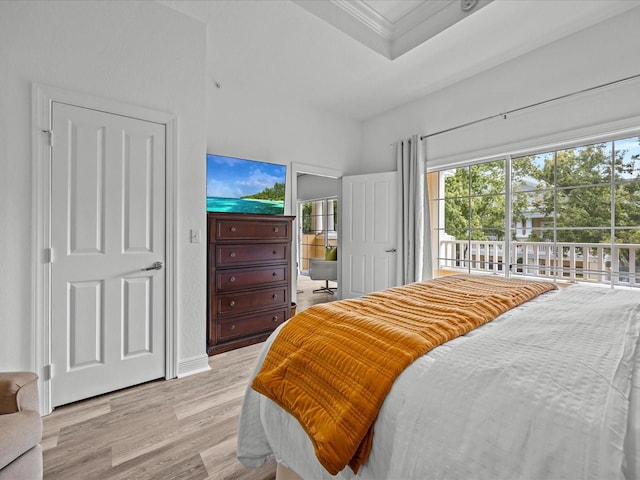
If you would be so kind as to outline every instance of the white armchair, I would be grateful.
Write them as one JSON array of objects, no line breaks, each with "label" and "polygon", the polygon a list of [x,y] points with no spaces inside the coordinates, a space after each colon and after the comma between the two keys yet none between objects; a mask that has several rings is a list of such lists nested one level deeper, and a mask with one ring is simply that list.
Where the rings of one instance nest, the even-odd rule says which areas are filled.
[{"label": "white armchair", "polygon": [[337,281],[337,272],[338,260],[326,260],[322,258],[310,258],[309,274],[311,279],[314,280],[325,280],[325,285],[319,289],[314,290],[314,293],[328,293],[333,294],[336,289],[335,287],[329,287],[329,281]]}]

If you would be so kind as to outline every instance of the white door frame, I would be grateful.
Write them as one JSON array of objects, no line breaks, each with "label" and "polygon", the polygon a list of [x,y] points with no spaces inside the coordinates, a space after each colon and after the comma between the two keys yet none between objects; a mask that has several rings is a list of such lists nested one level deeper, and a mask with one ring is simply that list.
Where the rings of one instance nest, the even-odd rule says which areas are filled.
[{"label": "white door frame", "polygon": [[31,335],[31,367],[39,376],[40,408],[43,415],[51,413],[51,367],[50,258],[51,164],[50,136],[47,132],[51,131],[52,102],[64,103],[165,125],[166,131],[166,187],[165,192],[166,214],[166,274],[165,307],[166,312],[165,379],[175,378],[177,374],[176,300],[177,296],[176,214],[177,210],[176,172],[178,119],[175,115],[89,95],[40,84],[32,84],[32,261],[31,290],[32,294]]}]

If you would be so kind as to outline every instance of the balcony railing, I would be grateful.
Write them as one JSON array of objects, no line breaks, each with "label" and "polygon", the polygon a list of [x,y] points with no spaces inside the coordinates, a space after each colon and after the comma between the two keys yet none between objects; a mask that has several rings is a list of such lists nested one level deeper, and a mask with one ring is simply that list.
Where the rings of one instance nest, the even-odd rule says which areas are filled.
[{"label": "balcony railing", "polygon": [[513,241],[510,245],[510,254],[507,259],[504,242],[492,241],[445,240],[440,242],[439,268],[444,269],[464,270],[488,272],[504,272],[507,267],[511,276],[517,275],[560,279],[564,280],[640,287],[640,279],[637,274],[640,269],[640,244],[617,244],[612,247],[610,244],[529,242]]}]

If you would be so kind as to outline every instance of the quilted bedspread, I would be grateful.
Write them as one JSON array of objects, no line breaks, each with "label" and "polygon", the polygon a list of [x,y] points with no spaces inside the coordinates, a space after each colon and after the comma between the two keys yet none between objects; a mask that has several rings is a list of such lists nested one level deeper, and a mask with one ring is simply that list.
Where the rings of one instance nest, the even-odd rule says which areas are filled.
[{"label": "quilted bedspread", "polygon": [[253,382],[252,388],[271,399],[296,418],[311,440],[318,460],[330,474],[337,474],[348,464],[355,473],[368,457],[373,437],[373,426],[381,406],[397,377],[416,359],[432,349],[490,321],[505,312],[555,287],[550,282],[534,282],[487,276],[456,275],[427,282],[410,284],[374,293],[364,298],[338,301],[315,306],[300,313],[282,327]]}]

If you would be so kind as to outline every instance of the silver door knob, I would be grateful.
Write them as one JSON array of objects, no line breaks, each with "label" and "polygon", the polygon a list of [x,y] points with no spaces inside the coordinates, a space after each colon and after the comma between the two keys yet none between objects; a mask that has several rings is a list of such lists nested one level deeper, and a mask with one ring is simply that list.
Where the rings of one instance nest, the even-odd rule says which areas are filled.
[{"label": "silver door knob", "polygon": [[384,251],[387,253],[395,253],[396,251],[396,249],[394,248],[387,250]]},{"label": "silver door knob", "polygon": [[141,271],[160,270],[163,268],[163,262],[159,261],[155,262],[149,267],[143,268],[142,267]]}]

